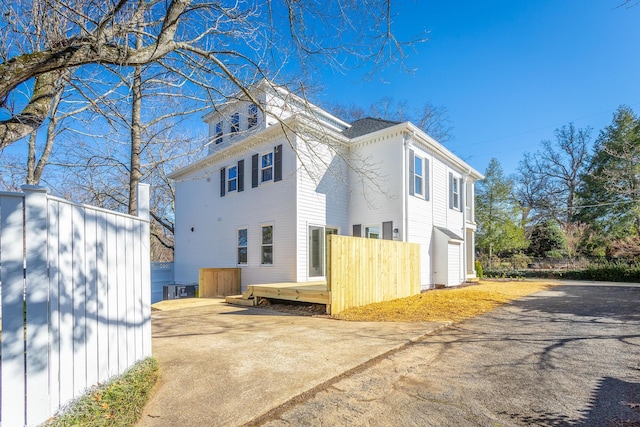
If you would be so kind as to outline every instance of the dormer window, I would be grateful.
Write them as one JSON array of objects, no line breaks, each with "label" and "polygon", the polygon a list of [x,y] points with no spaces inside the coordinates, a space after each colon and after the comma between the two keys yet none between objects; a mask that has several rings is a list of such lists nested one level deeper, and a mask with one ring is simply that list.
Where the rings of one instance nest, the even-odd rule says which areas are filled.
[{"label": "dormer window", "polygon": [[235,133],[239,132],[240,128],[240,116],[238,112],[235,112],[231,117],[230,131],[232,134]]},{"label": "dormer window", "polygon": [[253,127],[257,126],[258,122],[258,109],[257,105],[253,104],[248,105],[247,126],[248,129],[252,129]]},{"label": "dormer window", "polygon": [[214,141],[216,145],[222,143],[223,139],[222,121],[215,124],[215,136]]}]

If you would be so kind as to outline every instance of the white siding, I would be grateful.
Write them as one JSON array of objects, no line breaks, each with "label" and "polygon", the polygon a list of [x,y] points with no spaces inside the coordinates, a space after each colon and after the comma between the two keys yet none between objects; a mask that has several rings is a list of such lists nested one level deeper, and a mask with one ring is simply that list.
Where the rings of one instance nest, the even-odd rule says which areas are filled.
[{"label": "white siding", "polygon": [[340,234],[350,235],[348,216],[349,193],[348,188],[348,170],[342,158],[344,154],[338,155],[326,144],[313,141],[303,141],[298,137],[297,142],[299,175],[297,183],[298,205],[297,231],[298,235],[297,246],[297,281],[318,280],[318,277],[308,278],[308,229],[309,225],[337,227]]},{"label": "white siding", "polygon": [[[414,196],[410,195],[408,189],[406,196],[408,199],[407,220],[408,226],[408,242],[421,243],[421,281],[422,289],[428,289],[433,282],[433,265],[432,254],[434,246],[432,240],[433,236],[434,212],[434,206],[439,203],[438,196],[438,192],[434,192],[433,179],[434,181],[434,159],[433,155],[420,147],[410,145],[410,149],[414,151],[415,155],[424,159],[428,164],[428,171],[429,175],[425,176],[424,185],[429,187],[429,196],[428,200],[418,196]],[[413,179],[407,170],[406,174],[407,186],[409,185],[409,180]],[[406,151],[407,161],[409,163],[409,150]]]},{"label": "white siding", "polygon": [[[281,138],[222,161],[210,167],[205,173],[198,172],[199,179],[182,178],[176,185],[175,274],[176,283],[198,283],[198,268],[209,267],[237,267],[237,228],[248,227],[248,264],[242,266],[241,278],[243,289],[249,284],[296,280],[296,157],[286,138]],[[283,148],[282,181],[262,183],[256,188],[252,188],[252,155],[267,153],[280,143]],[[220,197],[220,168],[235,165],[240,158],[245,160],[244,181],[244,192],[226,192],[225,197]],[[274,266],[260,266],[261,225],[274,225]]]},{"label": "white siding", "polygon": [[350,157],[352,162],[356,169],[350,171],[351,194],[349,212],[350,223],[349,228],[345,234],[352,235],[352,224],[362,224],[363,234],[366,226],[379,225],[382,229],[382,222],[393,221],[393,228],[399,229],[398,240],[403,240],[405,234],[403,220],[403,171],[403,137],[401,132],[396,132],[363,144],[352,150]]},{"label": "white siding", "polygon": [[432,185],[433,203],[433,225],[446,227],[447,223],[447,217],[449,209],[448,190],[448,169],[442,160],[437,157],[433,157],[432,168],[433,170],[432,175],[433,181]]}]

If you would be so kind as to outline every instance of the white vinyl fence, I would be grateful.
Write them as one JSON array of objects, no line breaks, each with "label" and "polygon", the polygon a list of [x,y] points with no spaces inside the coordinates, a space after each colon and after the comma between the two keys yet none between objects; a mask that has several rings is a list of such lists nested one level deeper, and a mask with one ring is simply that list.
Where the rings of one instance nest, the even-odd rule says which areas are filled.
[{"label": "white vinyl fence", "polygon": [[88,388],[122,373],[136,361],[151,355],[149,225],[149,185],[139,185],[137,217],[70,202],[48,195],[45,187],[23,186],[24,193],[0,193],[0,278],[2,310],[0,416],[3,427],[38,425],[50,417],[64,405],[81,394]]}]

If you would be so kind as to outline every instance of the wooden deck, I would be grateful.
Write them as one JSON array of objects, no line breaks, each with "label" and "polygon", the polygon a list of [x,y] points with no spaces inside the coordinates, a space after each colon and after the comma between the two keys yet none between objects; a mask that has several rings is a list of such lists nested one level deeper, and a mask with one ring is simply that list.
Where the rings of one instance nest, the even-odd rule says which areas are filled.
[{"label": "wooden deck", "polygon": [[331,295],[328,289],[326,281],[320,281],[318,282],[294,282],[248,285],[247,291],[239,295],[225,297],[228,303],[242,305],[256,305],[259,297],[322,304],[331,305]]}]

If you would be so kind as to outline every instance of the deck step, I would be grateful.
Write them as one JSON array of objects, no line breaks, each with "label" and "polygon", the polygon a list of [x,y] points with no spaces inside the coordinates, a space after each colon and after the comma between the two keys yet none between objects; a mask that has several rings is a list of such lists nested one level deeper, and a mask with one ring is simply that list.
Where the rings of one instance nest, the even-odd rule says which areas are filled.
[{"label": "deck step", "polygon": [[252,298],[250,299],[244,298],[244,296],[242,295],[234,295],[230,296],[226,296],[225,298],[225,302],[229,304],[243,306],[255,306],[256,304],[256,300]]}]

